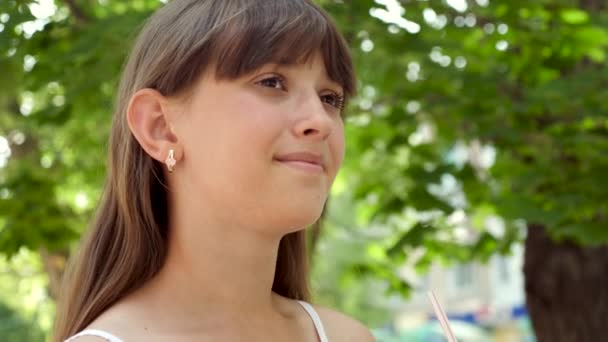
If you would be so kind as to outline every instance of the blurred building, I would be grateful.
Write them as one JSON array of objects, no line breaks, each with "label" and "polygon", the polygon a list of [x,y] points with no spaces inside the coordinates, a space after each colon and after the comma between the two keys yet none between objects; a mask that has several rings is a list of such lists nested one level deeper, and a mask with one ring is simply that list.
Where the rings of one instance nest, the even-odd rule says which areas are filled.
[{"label": "blurred building", "polygon": [[[414,279],[417,289],[410,299],[400,309],[395,321],[395,326],[398,331],[411,330],[433,321],[435,316],[426,292],[432,288],[452,323],[460,327],[466,325],[476,327],[491,334],[494,340],[502,342],[513,341],[528,341],[532,340],[525,308],[525,302],[522,267],[523,263],[523,246],[515,245],[510,256],[494,255],[487,264],[477,263],[460,264],[450,267],[444,267],[438,264],[432,266],[429,273],[425,276]],[[411,279],[413,274],[409,269],[403,269],[404,277]],[[475,341],[482,338],[471,337],[463,340]]]}]

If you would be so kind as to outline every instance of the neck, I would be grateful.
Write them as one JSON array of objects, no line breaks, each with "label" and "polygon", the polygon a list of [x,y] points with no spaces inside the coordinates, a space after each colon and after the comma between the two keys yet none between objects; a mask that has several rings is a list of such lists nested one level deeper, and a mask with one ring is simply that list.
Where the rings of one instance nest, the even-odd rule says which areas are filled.
[{"label": "neck", "polygon": [[213,224],[191,219],[186,222],[199,222],[195,225],[179,221],[171,222],[171,234],[166,262],[157,276],[145,286],[142,292],[148,302],[152,302],[159,308],[175,317],[183,316],[203,318],[211,313],[215,316],[236,318],[275,314],[277,297],[272,293],[278,250],[281,235],[264,235],[258,230],[226,225]]}]

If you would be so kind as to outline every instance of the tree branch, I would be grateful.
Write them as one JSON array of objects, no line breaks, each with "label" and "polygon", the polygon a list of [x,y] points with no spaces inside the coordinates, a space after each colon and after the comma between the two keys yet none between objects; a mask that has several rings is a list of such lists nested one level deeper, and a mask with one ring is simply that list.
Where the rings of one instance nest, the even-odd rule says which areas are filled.
[{"label": "tree branch", "polygon": [[88,23],[91,19],[84,11],[76,2],[75,0],[64,0],[70,11],[74,16],[79,24],[84,24]]}]

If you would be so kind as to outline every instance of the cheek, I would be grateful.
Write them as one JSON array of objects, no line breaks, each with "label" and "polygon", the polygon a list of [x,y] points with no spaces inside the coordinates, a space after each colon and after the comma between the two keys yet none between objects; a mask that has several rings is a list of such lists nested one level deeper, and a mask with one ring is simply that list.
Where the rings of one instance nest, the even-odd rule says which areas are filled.
[{"label": "cheek", "polygon": [[222,191],[235,192],[239,189],[244,192],[253,191],[259,192],[259,179],[267,175],[276,140],[281,134],[283,122],[277,110],[261,103],[253,97],[242,94],[243,96],[233,97],[231,101],[223,101],[221,106],[208,106],[192,114],[194,118],[183,128],[187,131],[188,139],[186,148],[193,163],[193,177],[197,178],[203,183],[205,188],[224,187]]},{"label": "cheek", "polygon": [[336,172],[340,167],[344,158],[345,152],[345,139],[344,128],[341,123],[332,133],[330,140],[330,148],[334,162],[335,161],[336,168]]}]

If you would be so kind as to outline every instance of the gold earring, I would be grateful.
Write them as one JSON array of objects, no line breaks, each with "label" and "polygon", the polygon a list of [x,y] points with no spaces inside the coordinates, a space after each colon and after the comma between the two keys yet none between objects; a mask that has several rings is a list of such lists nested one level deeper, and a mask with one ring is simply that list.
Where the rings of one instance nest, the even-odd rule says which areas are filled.
[{"label": "gold earring", "polygon": [[170,149],[168,155],[167,159],[166,157],[165,163],[167,166],[169,172],[173,172],[173,169],[176,164],[176,160],[174,158],[174,150],[172,149]]}]

